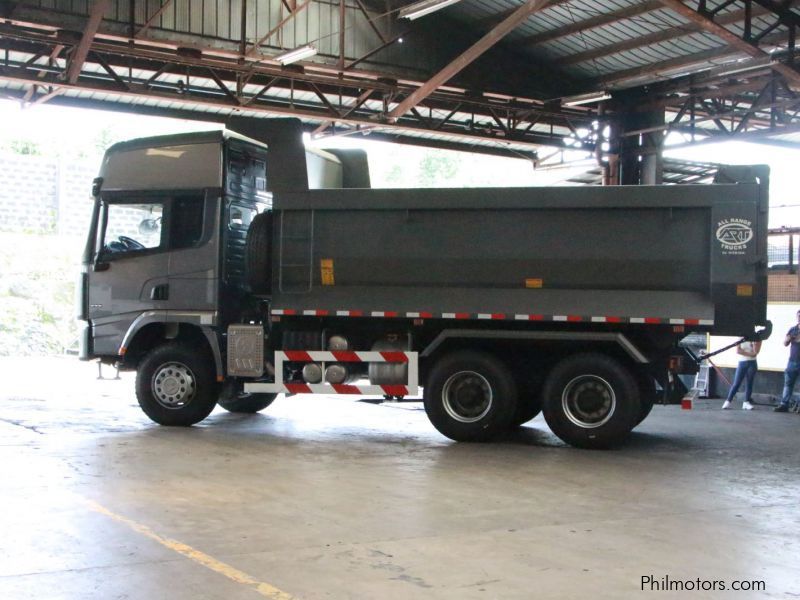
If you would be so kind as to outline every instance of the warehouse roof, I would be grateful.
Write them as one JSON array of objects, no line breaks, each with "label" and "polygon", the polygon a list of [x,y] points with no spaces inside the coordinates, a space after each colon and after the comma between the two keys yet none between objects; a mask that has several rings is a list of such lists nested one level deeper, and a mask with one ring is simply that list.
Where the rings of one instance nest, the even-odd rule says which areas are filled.
[{"label": "warehouse roof", "polygon": [[[288,115],[300,117],[317,136],[371,134],[424,144],[469,147],[508,153],[529,153],[545,144],[563,149],[592,149],[603,143],[599,122],[641,110],[642,105],[666,112],[668,129],[696,140],[737,136],[761,140],[800,132],[797,95],[800,73],[794,63],[794,42],[800,18],[797,0],[691,0],[422,0],[437,9],[413,21],[403,17],[418,2],[371,0],[220,0],[141,2],[108,0],[55,3],[48,0],[0,3],[0,39],[7,54],[0,70],[0,84],[7,96],[30,102],[56,101],[99,104],[222,120],[228,115],[261,116]],[[287,59],[289,49],[307,53],[298,59]],[[795,144],[797,137],[781,138],[783,144]]]}]

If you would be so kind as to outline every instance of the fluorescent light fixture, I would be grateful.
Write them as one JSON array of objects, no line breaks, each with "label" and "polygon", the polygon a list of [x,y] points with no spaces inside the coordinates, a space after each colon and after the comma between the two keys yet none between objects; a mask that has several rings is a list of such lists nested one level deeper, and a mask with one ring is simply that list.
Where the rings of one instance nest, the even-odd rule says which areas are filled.
[{"label": "fluorescent light fixture", "polygon": [[404,7],[399,12],[398,17],[413,20],[421,17],[456,3],[461,0],[420,0]]},{"label": "fluorescent light fixture", "polygon": [[284,65],[290,64],[306,58],[308,58],[317,54],[317,49],[310,45],[306,45],[283,52],[273,57],[274,60]]},{"label": "fluorescent light fixture", "polygon": [[611,99],[611,94],[605,91],[595,92],[587,94],[563,98],[562,103],[563,106],[577,106],[599,102]]},{"label": "fluorescent light fixture", "polygon": [[722,65],[711,71],[713,76],[723,77],[768,67],[772,61],[772,57],[765,57],[758,59],[744,59]]}]

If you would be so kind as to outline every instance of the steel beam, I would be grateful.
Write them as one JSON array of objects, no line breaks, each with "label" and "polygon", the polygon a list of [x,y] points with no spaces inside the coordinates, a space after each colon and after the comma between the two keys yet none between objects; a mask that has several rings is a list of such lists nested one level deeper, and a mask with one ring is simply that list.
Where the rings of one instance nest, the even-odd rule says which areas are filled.
[{"label": "steel beam", "polygon": [[149,17],[140,29],[136,33],[133,37],[139,37],[150,28],[157,18],[159,18],[168,7],[172,4],[173,0],[163,0],[161,5],[154,14]]},{"label": "steel beam", "polygon": [[659,9],[663,8],[659,0],[645,0],[645,1],[625,8],[597,15],[588,19],[577,21],[568,25],[538,34],[522,40],[518,43],[525,46],[538,45],[581,32],[626,19]]},{"label": "steel beam", "polygon": [[401,33],[386,41],[376,48],[368,52],[359,58],[351,62],[344,67],[344,70],[347,71],[376,54],[387,47],[395,43],[399,40],[408,36],[412,30],[406,29]]},{"label": "steel beam", "polygon": [[[800,123],[797,124],[785,127],[778,131],[770,130],[756,130],[740,133],[734,136],[726,135],[710,135],[702,130],[697,130],[697,133],[706,135],[708,136],[700,140],[672,145],[665,147],[665,151],[698,145],[705,145],[711,143],[716,143],[733,140],[750,142],[751,141],[762,141],[766,142],[771,136],[785,135],[795,133],[800,133]],[[779,142],[783,140],[773,140]]]},{"label": "steel beam", "polygon": [[366,8],[362,0],[356,0],[356,2],[365,19],[371,28],[381,41],[383,44],[387,44],[389,40],[386,37],[377,26],[374,22]]},{"label": "steel beam", "polygon": [[486,34],[462,54],[452,61],[410,95],[388,114],[390,120],[397,119],[428,96],[475,60],[533,14],[547,7],[553,0],[527,0],[524,4]]},{"label": "steel beam", "polygon": [[800,15],[799,15],[791,10],[792,6],[797,2],[778,2],[774,0],[753,0],[754,2],[780,17],[783,22],[788,25],[792,25],[796,27],[800,27]]},{"label": "steel beam", "polygon": [[345,61],[346,21],[346,17],[345,0],[339,0],[339,46],[338,67],[340,71],[344,70]]},{"label": "steel beam", "polygon": [[[60,45],[56,45],[50,54],[48,63],[52,67],[58,55],[64,50],[64,46],[59,44]],[[27,103],[36,92],[38,87],[37,85],[32,85],[24,97],[22,101],[23,105]],[[38,76],[41,78],[45,76],[47,72],[41,71]]]},{"label": "steel beam", "polygon": [[106,12],[111,4],[111,0],[95,0],[92,6],[89,19],[83,32],[81,40],[73,50],[66,73],[66,79],[70,84],[74,84],[78,78],[91,46],[92,41]]},{"label": "steel beam", "polygon": [[251,57],[258,54],[261,60],[268,59],[269,57],[260,55],[260,46],[277,32],[283,28],[289,21],[293,19],[310,4],[311,0],[304,0],[301,4],[296,5],[296,9],[284,18],[266,34],[256,41],[251,49],[245,53],[246,56]]},{"label": "steel beam", "polygon": [[[574,54],[555,60],[556,65],[565,66],[602,58],[622,52],[680,38],[701,31],[700,27],[693,23],[689,23],[688,27],[684,25],[665,29],[647,35],[633,37],[624,41]],[[746,10],[742,9],[721,15],[716,21],[719,25],[727,25],[741,22],[745,17]],[[753,16],[759,16],[770,13],[767,9],[759,7],[753,7]]]},{"label": "steel beam", "polygon": [[[664,60],[654,64],[649,64],[613,73],[593,80],[590,89],[601,89],[614,86],[619,87],[635,81],[650,82],[667,77],[667,73],[681,69],[686,69],[707,63],[713,60],[732,57],[743,53],[737,48],[726,45],[696,53]],[[717,68],[717,72],[725,72],[735,66],[743,70],[747,69],[748,65],[762,67],[773,68],[774,61],[771,55],[760,50],[758,51],[763,54],[747,63],[738,65],[722,65]],[[770,43],[784,41],[786,37],[782,32],[770,34],[764,41]]]}]

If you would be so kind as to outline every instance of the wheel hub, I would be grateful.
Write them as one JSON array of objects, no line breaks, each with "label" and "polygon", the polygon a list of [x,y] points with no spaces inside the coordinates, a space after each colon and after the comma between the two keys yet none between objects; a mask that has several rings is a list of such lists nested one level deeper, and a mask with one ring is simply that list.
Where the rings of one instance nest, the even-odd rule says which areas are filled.
[{"label": "wheel hub", "polygon": [[615,412],[616,404],[616,398],[613,388],[610,383],[601,377],[594,375],[582,375],[573,379],[566,385],[562,394],[562,409],[569,420],[577,426],[588,429],[600,427],[609,421]]},{"label": "wheel hub", "polygon": [[195,377],[191,370],[183,363],[172,362],[163,365],[156,369],[152,382],[153,394],[158,403],[166,408],[175,409],[185,406],[194,398],[196,391]]},{"label": "wheel hub", "polygon": [[443,406],[450,417],[457,421],[464,423],[474,423],[484,418],[491,408],[493,398],[491,384],[480,374],[473,371],[464,371],[453,374],[445,383],[442,390]]}]

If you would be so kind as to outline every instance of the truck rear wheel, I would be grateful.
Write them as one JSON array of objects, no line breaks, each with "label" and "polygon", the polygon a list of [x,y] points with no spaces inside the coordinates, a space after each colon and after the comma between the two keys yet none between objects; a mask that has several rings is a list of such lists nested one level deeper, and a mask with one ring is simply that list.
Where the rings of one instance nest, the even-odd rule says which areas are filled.
[{"label": "truck rear wheel", "polygon": [[547,424],[559,438],[571,445],[584,448],[607,448],[621,443],[635,426],[640,413],[639,389],[634,378],[628,370],[617,361],[603,354],[587,353],[570,356],[556,365],[546,380],[543,395],[543,412]]},{"label": "truck rear wheel", "polygon": [[217,403],[224,409],[230,412],[237,413],[256,413],[270,406],[278,394],[264,393],[247,393],[242,391],[241,385],[229,380],[223,387],[220,393]]},{"label": "truck rear wheel", "polygon": [[473,351],[460,351],[443,357],[434,366],[428,376],[424,391],[424,406],[429,419],[436,429],[445,436],[457,441],[485,441],[508,427],[515,412],[517,400],[517,388],[512,374],[504,364],[491,355]]},{"label": "truck rear wheel", "polygon": [[158,347],[148,353],[139,365],[136,378],[136,395],[141,408],[150,419],[162,425],[175,426],[189,426],[201,421],[210,414],[217,402],[218,388],[212,369],[213,362],[203,354],[185,344],[173,342]]}]

